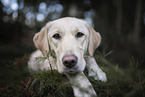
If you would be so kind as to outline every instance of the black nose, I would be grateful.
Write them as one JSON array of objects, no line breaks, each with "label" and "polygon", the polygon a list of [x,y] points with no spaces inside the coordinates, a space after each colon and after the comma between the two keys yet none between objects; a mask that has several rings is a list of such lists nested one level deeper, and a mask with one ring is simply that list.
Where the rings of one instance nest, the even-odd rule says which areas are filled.
[{"label": "black nose", "polygon": [[65,55],[62,60],[64,66],[69,67],[67,68],[71,68],[77,64],[77,57],[73,55]]}]

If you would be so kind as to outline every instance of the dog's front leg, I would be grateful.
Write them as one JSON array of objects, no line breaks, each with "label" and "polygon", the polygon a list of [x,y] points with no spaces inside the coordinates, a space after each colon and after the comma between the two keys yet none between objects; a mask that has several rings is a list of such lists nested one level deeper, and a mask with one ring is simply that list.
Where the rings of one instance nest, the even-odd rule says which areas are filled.
[{"label": "dog's front leg", "polygon": [[77,97],[96,97],[97,96],[95,90],[94,90],[92,85],[84,74],[83,72],[79,72],[81,73],[71,74],[66,74],[68,78],[69,79],[71,84],[72,84],[72,87],[74,92],[74,96]]},{"label": "dog's front leg", "polygon": [[100,69],[95,60],[94,57],[92,57],[88,56],[87,59],[87,63],[88,75],[94,77],[95,80],[100,80],[104,82],[108,81],[107,80],[106,74]]}]

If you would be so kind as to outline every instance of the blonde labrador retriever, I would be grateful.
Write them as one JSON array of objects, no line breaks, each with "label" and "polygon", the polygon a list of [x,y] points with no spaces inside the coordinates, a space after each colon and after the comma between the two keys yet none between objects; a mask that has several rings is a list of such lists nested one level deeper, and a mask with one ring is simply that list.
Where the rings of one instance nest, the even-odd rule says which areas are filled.
[{"label": "blonde labrador retriever", "polygon": [[[74,96],[79,97],[88,97],[97,96],[95,91],[94,91],[93,87],[83,72],[86,66],[88,70],[88,75],[94,77],[95,80],[100,80],[104,82],[107,81],[106,74],[100,69],[95,60],[93,56],[93,54],[95,50],[99,45],[101,41],[101,37],[99,33],[94,30],[86,21],[79,19],[71,17],[66,17],[60,19],[49,22],[42,28],[40,32],[36,33],[33,39],[35,46],[40,50],[38,50],[33,53],[32,54],[28,63],[28,67],[30,71],[35,71],[47,69],[50,69],[49,62],[52,64],[52,69],[57,69],[59,73],[63,73],[67,76],[71,83],[74,92]],[[36,62],[34,58],[39,56],[44,56],[48,58],[48,59],[42,62]]]}]

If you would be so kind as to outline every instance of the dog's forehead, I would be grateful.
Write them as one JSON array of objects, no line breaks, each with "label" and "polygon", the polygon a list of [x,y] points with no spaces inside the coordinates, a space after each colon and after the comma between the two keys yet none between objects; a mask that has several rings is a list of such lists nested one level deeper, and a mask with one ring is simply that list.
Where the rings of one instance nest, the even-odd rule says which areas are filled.
[{"label": "dog's forehead", "polygon": [[63,18],[56,20],[55,19],[52,23],[51,21],[52,27],[52,28],[65,29],[70,29],[70,30],[74,28],[79,28],[86,29],[87,27],[86,26],[86,22],[80,19],[72,18],[68,17],[70,18]]},{"label": "dog's forehead", "polygon": [[63,18],[56,20],[52,21],[55,23],[61,24],[62,23],[67,23],[65,24],[69,23],[73,24],[76,23],[85,24],[85,21],[80,19],[69,17],[65,17],[67,18]]}]

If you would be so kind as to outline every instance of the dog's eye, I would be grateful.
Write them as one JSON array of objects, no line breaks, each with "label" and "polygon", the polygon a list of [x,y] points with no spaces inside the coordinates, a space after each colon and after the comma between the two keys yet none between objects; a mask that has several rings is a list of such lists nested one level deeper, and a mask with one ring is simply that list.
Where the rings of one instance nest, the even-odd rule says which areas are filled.
[{"label": "dog's eye", "polygon": [[59,34],[57,34],[59,33],[55,34],[54,33],[53,38],[58,39],[60,39],[61,38]]},{"label": "dog's eye", "polygon": [[84,34],[80,32],[79,31],[76,35],[77,38],[82,37]]}]

